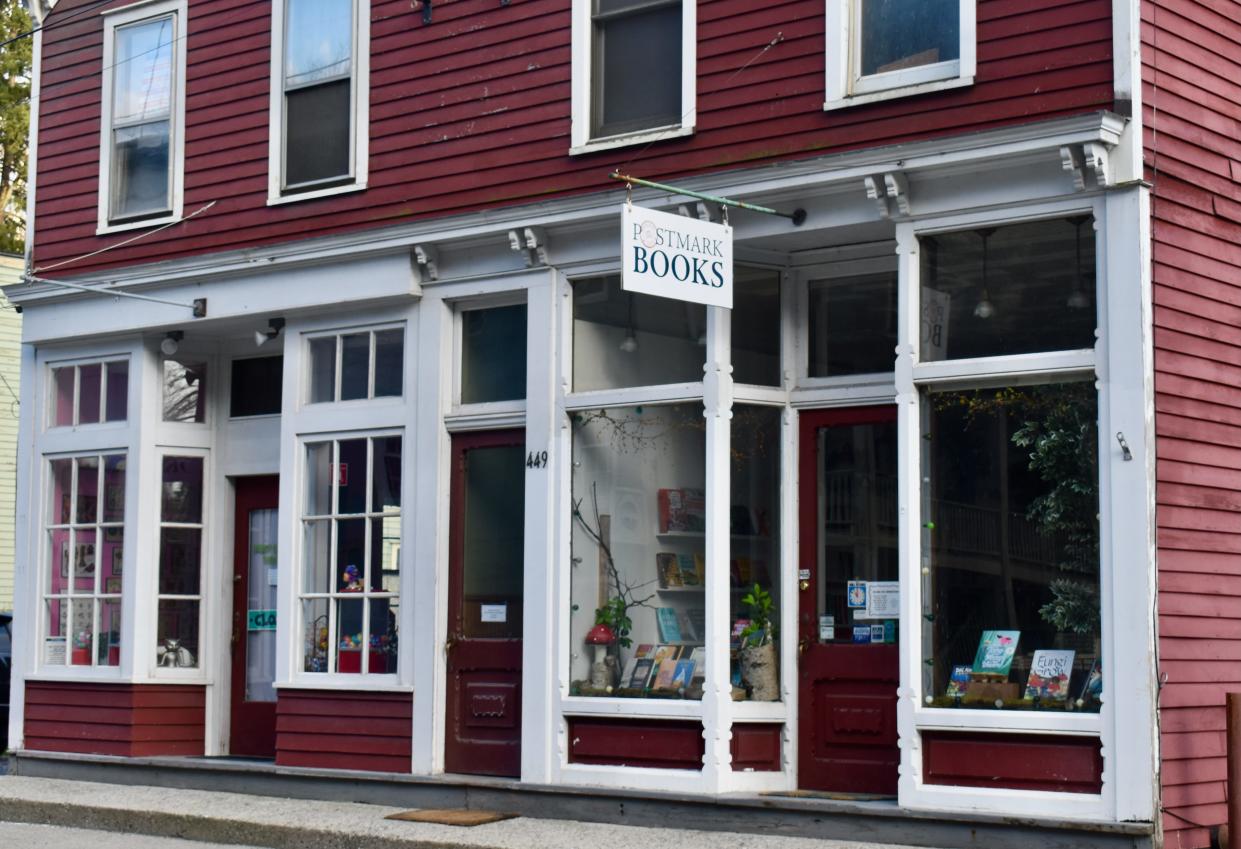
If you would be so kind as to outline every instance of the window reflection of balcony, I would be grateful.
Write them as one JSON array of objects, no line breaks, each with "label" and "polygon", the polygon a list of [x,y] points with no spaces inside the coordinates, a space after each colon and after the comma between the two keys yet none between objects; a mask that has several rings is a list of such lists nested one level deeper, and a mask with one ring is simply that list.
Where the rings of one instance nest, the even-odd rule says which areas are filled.
[{"label": "window reflection of balcony", "polygon": [[897,481],[895,475],[877,475],[862,471],[846,470],[825,473],[823,477],[824,523],[826,530],[844,534],[871,535],[863,531],[874,530],[885,536],[895,533],[898,524]]},{"label": "window reflection of balcony", "polygon": [[933,526],[931,533],[932,546],[938,557],[951,557],[951,566],[985,572],[1000,573],[999,560],[1006,559],[1014,564],[1038,567],[1037,574],[1043,574],[1046,568],[1057,568],[1065,549],[1063,534],[1047,533],[1038,522],[1022,514],[1009,512],[1005,523],[1004,513],[998,509],[935,499],[932,506]]}]

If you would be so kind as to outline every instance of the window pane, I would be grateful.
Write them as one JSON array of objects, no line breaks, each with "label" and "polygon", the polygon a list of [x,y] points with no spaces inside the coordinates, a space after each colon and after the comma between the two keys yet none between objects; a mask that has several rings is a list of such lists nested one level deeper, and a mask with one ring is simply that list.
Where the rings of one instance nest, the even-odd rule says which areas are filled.
[{"label": "window pane", "polygon": [[399,561],[401,524],[398,515],[371,519],[371,573],[370,588],[372,592],[398,593],[400,589],[399,582]]},{"label": "window pane", "polygon": [[[524,545],[524,500],[512,496],[524,488],[524,448],[520,445],[474,447],[465,453],[465,483],[462,540],[462,608],[459,612],[466,638],[520,638],[522,632]],[[502,621],[492,621],[482,615],[487,608],[503,611]]]},{"label": "window pane", "polygon": [[[704,652],[704,587],[709,573],[705,561],[705,423],[701,404],[692,404],[585,411],[573,414],[572,553],[576,566],[572,571],[570,622],[570,691],[577,695],[701,698]],[[606,621],[617,641],[608,645],[588,643],[598,616]]]},{"label": "window pane", "polygon": [[370,606],[369,672],[375,674],[397,674],[399,611],[399,599],[372,599]]},{"label": "window pane", "polygon": [[170,208],[169,191],[170,169],[170,125],[165,121],[114,130],[114,158],[111,176],[112,192],[112,216],[116,218],[143,215],[166,211]]},{"label": "window pane", "polygon": [[51,594],[64,594],[69,592],[69,578],[71,543],[71,532],[67,529],[55,529],[48,532],[49,558],[47,564],[47,582],[45,586],[45,591]]},{"label": "window pane", "polygon": [[163,420],[170,422],[201,423],[205,421],[205,412],[207,393],[205,384],[207,368],[205,363],[170,359],[165,359],[163,365],[164,369],[163,394]]},{"label": "window pane", "polygon": [[95,523],[98,519],[98,468],[99,462],[96,456],[76,458],[75,462],[77,467],[77,497],[74,520],[77,523]]},{"label": "window pane", "polygon": [[1095,343],[1095,240],[1089,217],[1072,217],[922,237],[921,263],[923,334],[919,355],[923,361],[1093,348]]},{"label": "window pane", "polygon": [[67,524],[71,522],[71,507],[72,475],[73,459],[54,459],[49,462],[50,474],[50,497],[48,513],[50,524]]},{"label": "window pane", "polygon": [[375,332],[375,384],[374,397],[400,396],[403,392],[403,343],[404,331],[400,329]]},{"label": "window pane", "polygon": [[338,81],[287,92],[285,124],[285,181],[288,186],[350,176],[351,170],[351,133],[352,113],[350,80]]},{"label": "window pane", "polygon": [[312,338],[309,343],[310,363],[310,402],[314,403],[335,401],[336,367],[336,337]]},{"label": "window pane", "polygon": [[79,381],[78,424],[99,423],[101,411],[100,405],[101,395],[102,366],[98,363],[79,367]]},{"label": "window pane", "polygon": [[926,693],[937,707],[994,707],[998,699],[1006,708],[1033,708],[1036,693],[1042,709],[1098,711],[1099,706],[1089,681],[1100,654],[1097,398],[1092,382],[924,394],[923,474],[927,480],[922,522],[924,555],[932,568],[923,626],[925,645],[933,650],[933,665],[924,667]]},{"label": "window pane", "polygon": [[339,440],[339,464],[336,477],[337,493],[337,512],[342,514],[351,513],[362,513],[367,511],[367,440],[363,439]]},{"label": "window pane", "polygon": [[366,542],[366,519],[338,520],[336,524],[336,579],[334,587],[335,592],[362,592],[365,588],[367,559]]},{"label": "window pane", "polygon": [[368,397],[369,364],[370,352],[370,333],[345,335],[341,337],[342,352],[341,371],[341,400],[364,399]]},{"label": "window pane", "polygon": [[331,490],[332,484],[332,442],[327,442],[307,444],[307,486],[305,511],[307,515],[326,515],[332,512]]},{"label": "window pane", "polygon": [[328,672],[329,633],[328,599],[304,599],[302,603],[303,631],[303,672]]},{"label": "window pane", "polygon": [[861,0],[861,74],[868,75],[893,71],[959,59],[959,0]]},{"label": "window pane", "polygon": [[105,421],[125,421],[127,417],[128,389],[128,361],[114,361],[106,364],[106,375],[107,391]]},{"label": "window pane", "polygon": [[364,643],[363,622],[363,598],[337,600],[337,671],[341,673],[362,673],[362,655]]},{"label": "window pane", "polygon": [[282,408],[283,356],[274,356],[234,360],[231,365],[230,417],[240,417],[279,414]]},{"label": "window pane", "polygon": [[285,7],[286,18],[285,78],[287,86],[297,86],[351,72],[352,16],[352,0],[288,0]]},{"label": "window pane", "polygon": [[371,512],[398,512],[401,504],[401,459],[402,439],[398,436],[376,438],[372,440],[373,450],[372,489]]},{"label": "window pane", "polygon": [[331,551],[331,520],[305,521],[303,532],[303,591],[307,593],[327,593],[333,590]]},{"label": "window pane", "polygon": [[103,600],[100,607],[99,639],[97,645],[98,658],[96,663],[101,666],[119,666],[121,634],[121,602],[117,600]]},{"label": "window pane", "polygon": [[573,378],[575,391],[702,381],[705,356],[702,334],[706,326],[705,306],[621,291],[619,277],[611,276],[574,281]]},{"label": "window pane", "polygon": [[201,548],[201,530],[192,528],[165,528],[160,531],[159,595],[196,595],[200,594]]},{"label": "window pane", "polygon": [[161,508],[161,518],[163,522],[199,523],[202,517],[203,479],[203,459],[198,457],[180,457],[168,456],[163,458],[163,465]]},{"label": "window pane", "polygon": [[897,305],[897,276],[894,271],[871,275],[815,280],[809,283],[809,351],[808,374],[811,378],[893,372],[895,360]]},{"label": "window pane", "polygon": [[125,498],[125,478],[126,460],[124,455],[106,455],[104,458],[105,466],[103,522],[120,522],[124,520]]},{"label": "window pane", "polygon": [[95,629],[95,603],[90,597],[73,599],[67,602],[71,618],[71,645],[70,664],[77,666],[91,666],[91,651]]},{"label": "window pane", "polygon": [[157,648],[158,665],[162,667],[193,668],[198,667],[199,619],[199,602],[195,600],[169,600],[161,599],[158,603]]},{"label": "window pane", "polygon": [[115,32],[115,50],[113,62],[114,86],[112,119],[115,124],[163,118],[169,114],[171,102],[172,64],[172,46],[174,35],[174,17],[166,17],[118,28]]},{"label": "window pane", "polygon": [[99,565],[103,581],[100,588],[101,592],[107,594],[120,594],[122,590],[123,565],[123,528],[118,527],[103,529],[103,541],[101,545],[102,557]]},{"label": "window pane", "polygon": [[69,601],[61,599],[50,599],[46,601],[45,618],[47,631],[43,647],[42,662],[47,665],[63,665],[67,662],[66,640],[68,609]]},{"label": "window pane", "polygon": [[596,22],[595,75],[594,89],[596,101],[595,135],[605,136],[649,128],[678,124],[684,111],[681,101],[682,66],[681,43],[682,3],[675,4]]},{"label": "window pane", "polygon": [[70,565],[72,577],[70,584],[70,591],[76,594],[88,595],[96,592],[97,554],[97,532],[93,529],[79,529],[74,531]]},{"label": "window pane", "polygon": [[732,311],[732,358],[735,380],[740,383],[770,386],[778,386],[780,382],[780,272],[740,267],[735,269],[734,307]]},{"label": "window pane", "polygon": [[526,364],[527,308],[524,304],[489,309],[469,310],[462,313],[461,330],[461,403],[469,403],[522,399],[526,397]]},{"label": "window pane", "polygon": [[74,422],[75,379],[76,369],[72,366],[52,369],[53,398],[52,403],[52,426],[72,426]]}]

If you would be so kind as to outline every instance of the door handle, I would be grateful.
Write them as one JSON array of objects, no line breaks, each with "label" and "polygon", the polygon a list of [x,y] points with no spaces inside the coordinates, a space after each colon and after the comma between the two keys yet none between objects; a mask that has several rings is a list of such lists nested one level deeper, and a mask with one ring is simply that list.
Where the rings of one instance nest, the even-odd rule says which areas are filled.
[{"label": "door handle", "polygon": [[799,659],[806,649],[808,645],[808,641],[804,636],[799,640],[798,649],[798,653]]}]

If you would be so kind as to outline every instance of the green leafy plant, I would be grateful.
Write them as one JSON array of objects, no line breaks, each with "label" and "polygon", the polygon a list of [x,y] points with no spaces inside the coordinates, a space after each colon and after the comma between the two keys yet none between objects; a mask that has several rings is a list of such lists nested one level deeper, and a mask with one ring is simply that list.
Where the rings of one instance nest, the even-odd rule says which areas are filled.
[{"label": "green leafy plant", "polygon": [[775,608],[774,601],[770,593],[755,582],[752,588],[740,601],[746,606],[749,623],[740,634],[743,647],[758,647],[775,641],[776,635],[776,627],[774,622]]},{"label": "green leafy plant", "polygon": [[628,605],[622,597],[613,597],[608,599],[604,606],[596,609],[595,614],[595,625],[606,625],[616,636],[618,645],[628,648],[633,642],[628,636],[632,628],[632,621],[628,614]]}]

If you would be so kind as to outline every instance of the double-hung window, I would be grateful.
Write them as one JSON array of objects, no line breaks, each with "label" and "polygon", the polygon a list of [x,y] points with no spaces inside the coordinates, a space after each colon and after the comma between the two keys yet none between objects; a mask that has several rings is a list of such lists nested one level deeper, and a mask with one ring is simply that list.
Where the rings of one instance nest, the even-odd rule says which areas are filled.
[{"label": "double-hung window", "polygon": [[273,57],[272,64],[271,145],[269,157],[269,202],[362,187],[366,181],[367,135],[369,0],[277,0],[273,6]]},{"label": "double-hung window", "polygon": [[828,0],[826,7],[826,109],[830,109],[972,83],[975,71],[975,0]]},{"label": "double-hung window", "polygon": [[573,27],[572,153],[689,134],[693,130],[695,119],[696,4],[687,0],[574,0]]},{"label": "double-hung window", "polygon": [[147,225],[175,219],[181,216],[184,130],[185,2],[160,2],[108,16],[105,21],[98,228],[103,231]]}]

